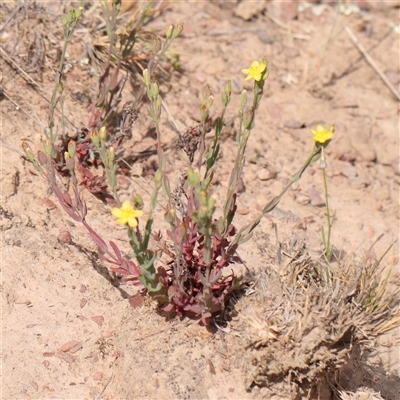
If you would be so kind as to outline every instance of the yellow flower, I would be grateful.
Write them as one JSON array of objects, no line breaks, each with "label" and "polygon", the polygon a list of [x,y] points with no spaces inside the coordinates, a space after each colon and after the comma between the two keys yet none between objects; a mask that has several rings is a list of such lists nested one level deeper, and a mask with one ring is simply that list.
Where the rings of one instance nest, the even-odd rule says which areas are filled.
[{"label": "yellow flower", "polygon": [[121,208],[113,208],[111,212],[114,217],[118,218],[117,223],[122,225],[127,224],[131,227],[135,227],[139,224],[138,223],[136,218],[140,217],[143,215],[143,211],[139,210],[135,210],[128,200],[127,200],[122,204]]},{"label": "yellow flower", "polygon": [[248,75],[245,79],[246,80],[254,79],[256,81],[260,81],[262,77],[263,73],[266,69],[266,64],[263,62],[260,63],[259,61],[253,61],[249,69],[242,69],[242,71],[241,72]]},{"label": "yellow flower", "polygon": [[323,144],[332,139],[334,132],[335,128],[333,124],[329,128],[325,128],[320,125],[318,125],[316,130],[311,130],[312,135],[313,133],[313,138],[315,142],[322,144]]}]

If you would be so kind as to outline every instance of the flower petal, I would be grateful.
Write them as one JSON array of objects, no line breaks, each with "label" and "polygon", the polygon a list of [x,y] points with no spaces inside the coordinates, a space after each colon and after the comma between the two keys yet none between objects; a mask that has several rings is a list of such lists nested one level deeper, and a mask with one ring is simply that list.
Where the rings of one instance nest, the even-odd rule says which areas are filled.
[{"label": "flower petal", "polygon": [[121,209],[117,208],[113,208],[111,212],[114,217],[119,218],[121,217],[122,213]]},{"label": "flower petal", "polygon": [[128,220],[125,216],[120,218],[117,220],[118,225],[119,224],[124,225],[128,222]]},{"label": "flower petal", "polygon": [[131,216],[127,219],[129,220],[127,221],[130,227],[134,228],[135,227],[139,224],[138,223],[135,217]]},{"label": "flower petal", "polygon": [[127,200],[125,200],[122,205],[121,208],[121,210],[125,211],[129,211],[133,208],[129,201]]}]

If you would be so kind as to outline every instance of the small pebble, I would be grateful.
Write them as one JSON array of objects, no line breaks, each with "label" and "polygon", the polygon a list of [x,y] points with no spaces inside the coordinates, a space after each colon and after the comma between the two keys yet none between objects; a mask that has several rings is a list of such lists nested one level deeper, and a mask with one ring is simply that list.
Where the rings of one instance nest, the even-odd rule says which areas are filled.
[{"label": "small pebble", "polygon": [[305,205],[309,204],[311,200],[310,197],[301,193],[297,193],[295,198],[298,203],[304,205]]},{"label": "small pebble", "polygon": [[74,353],[80,349],[81,347],[82,349],[82,343],[78,341],[70,341],[65,343],[60,347],[60,351]]},{"label": "small pebble", "polygon": [[101,372],[95,372],[92,377],[93,377],[93,379],[97,381],[101,381],[103,378],[103,373]]},{"label": "small pebble", "polygon": [[357,171],[356,167],[349,165],[341,169],[342,176],[343,175],[348,178],[355,178],[357,175]]},{"label": "small pebble", "polygon": [[265,168],[257,171],[257,176],[260,180],[264,181],[268,180],[273,179],[277,176],[277,173],[275,171],[271,171]]},{"label": "small pebble", "polygon": [[373,228],[374,227],[368,226],[366,231],[367,237],[371,239],[375,234],[375,232]]},{"label": "small pebble", "polygon": [[58,236],[57,238],[60,243],[65,244],[70,244],[72,243],[72,239],[71,235],[69,231],[61,231]]},{"label": "small pebble", "polygon": [[400,175],[400,157],[396,158],[391,162],[391,167],[392,167],[394,172],[396,175]]},{"label": "small pebble", "polygon": [[308,193],[311,199],[311,205],[318,207],[322,207],[325,206],[325,201],[322,197],[318,190],[312,187],[308,190]]},{"label": "small pebble", "polygon": [[104,317],[102,316],[95,316],[91,318],[93,321],[101,327],[104,321]]}]

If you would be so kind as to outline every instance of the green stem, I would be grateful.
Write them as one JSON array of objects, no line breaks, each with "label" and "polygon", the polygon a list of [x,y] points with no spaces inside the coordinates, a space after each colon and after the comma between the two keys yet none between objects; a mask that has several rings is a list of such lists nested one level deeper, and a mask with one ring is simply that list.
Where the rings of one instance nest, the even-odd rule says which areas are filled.
[{"label": "green stem", "polygon": [[332,250],[330,242],[331,238],[331,231],[332,225],[329,206],[328,199],[328,191],[326,175],[325,169],[323,169],[324,190],[325,194],[325,198],[327,214],[328,227],[327,240],[325,246],[325,254],[328,261],[329,262],[331,261],[332,255]]},{"label": "green stem", "polygon": [[265,215],[273,210],[278,204],[283,196],[289,189],[292,185],[300,179],[302,175],[309,165],[316,161],[320,158],[321,152],[321,146],[316,145],[313,150],[310,156],[296,174],[293,175],[290,181],[280,194],[271,200],[264,208],[258,217],[252,222],[240,230],[230,245],[227,251],[228,252],[236,245],[242,243],[250,238],[252,232],[258,225],[262,219]]}]

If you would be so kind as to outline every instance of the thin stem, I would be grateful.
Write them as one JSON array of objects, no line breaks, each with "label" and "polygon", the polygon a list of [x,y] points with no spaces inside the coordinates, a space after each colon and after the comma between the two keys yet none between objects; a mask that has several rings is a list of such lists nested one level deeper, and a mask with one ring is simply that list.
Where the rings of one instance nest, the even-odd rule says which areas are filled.
[{"label": "thin stem", "polygon": [[327,214],[328,228],[327,239],[325,249],[327,261],[330,262],[332,257],[332,250],[330,242],[331,236],[331,231],[332,225],[329,206],[328,199],[328,191],[326,175],[325,169],[323,169],[324,190],[325,194],[325,199]]}]

